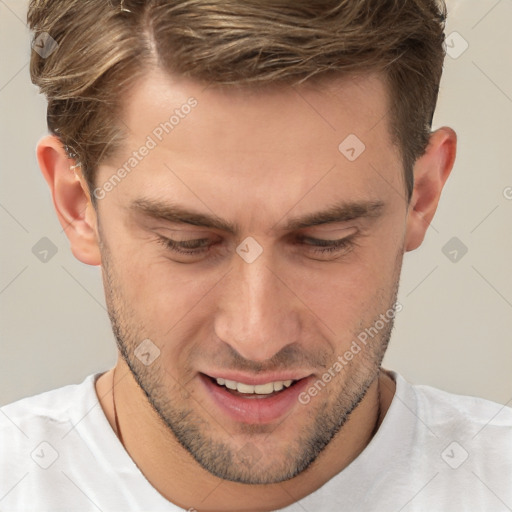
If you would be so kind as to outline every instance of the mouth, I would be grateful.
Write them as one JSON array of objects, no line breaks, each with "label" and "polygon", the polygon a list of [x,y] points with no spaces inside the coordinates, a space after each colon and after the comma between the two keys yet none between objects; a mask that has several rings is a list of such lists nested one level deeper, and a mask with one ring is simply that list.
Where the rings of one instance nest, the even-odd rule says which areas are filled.
[{"label": "mouth", "polygon": [[252,383],[248,383],[246,379],[234,380],[223,377],[214,377],[201,373],[200,378],[214,406],[223,415],[237,422],[263,424],[275,421],[290,413],[298,401],[298,395],[308,384],[311,377],[279,380],[270,379],[266,382]]}]

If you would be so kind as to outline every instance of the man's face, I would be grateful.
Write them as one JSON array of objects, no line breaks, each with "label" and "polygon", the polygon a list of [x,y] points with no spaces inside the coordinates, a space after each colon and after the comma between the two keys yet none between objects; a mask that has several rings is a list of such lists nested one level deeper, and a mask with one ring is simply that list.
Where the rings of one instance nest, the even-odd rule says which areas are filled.
[{"label": "man's face", "polygon": [[[131,132],[124,152],[100,168],[96,179],[103,270],[107,303],[119,347],[141,388],[168,428],[203,467],[221,478],[247,483],[273,483],[289,479],[308,467],[342,426],[377,375],[393,322],[377,323],[395,304],[403,252],[407,209],[400,156],[389,137],[388,101],[383,83],[375,76],[316,87],[290,87],[254,92],[207,87],[187,81],[174,81],[155,71],[126,100],[123,121]],[[339,207],[337,221],[301,227],[292,221]],[[226,224],[207,227],[177,221],[173,216],[186,217],[180,210],[208,216]],[[364,330],[375,328],[349,361],[344,355]],[[166,243],[169,239],[190,245],[181,254]],[[243,384],[231,391],[216,378]],[[319,379],[324,382],[314,397],[308,391]],[[339,247],[321,247],[322,241],[338,241]],[[330,370],[332,379],[321,378]],[[125,172],[117,172],[126,163]]]}]

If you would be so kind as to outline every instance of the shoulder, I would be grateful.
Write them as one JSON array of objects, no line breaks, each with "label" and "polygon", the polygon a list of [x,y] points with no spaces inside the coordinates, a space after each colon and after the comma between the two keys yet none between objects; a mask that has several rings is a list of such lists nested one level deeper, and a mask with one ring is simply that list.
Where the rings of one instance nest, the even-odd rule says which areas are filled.
[{"label": "shoulder", "polygon": [[427,385],[411,384],[396,372],[392,372],[397,384],[397,399],[404,401],[406,405],[414,411],[419,423],[427,427],[430,433],[440,438],[450,438],[467,442],[474,446],[484,447],[488,445],[499,446],[510,453],[510,458],[512,463],[512,410],[509,406],[478,397],[452,393]]},{"label": "shoulder", "polygon": [[412,385],[417,397],[419,407],[426,413],[433,424],[440,423],[444,423],[448,420],[453,419],[460,421],[467,421],[475,425],[487,425],[491,420],[494,427],[512,428],[512,408],[506,405],[498,403],[479,397],[457,394],[449,392],[427,385]]},{"label": "shoulder", "polygon": [[0,409],[7,416],[15,416],[21,419],[25,417],[33,417],[36,415],[53,416],[57,417],[65,413],[67,403],[68,404],[76,403],[75,400],[89,396],[94,389],[94,382],[99,374],[90,374],[80,384],[71,384],[24,398],[3,406]]},{"label": "shoulder", "polygon": [[22,447],[27,449],[31,448],[35,440],[47,438],[52,435],[61,434],[73,426],[76,417],[95,404],[97,400],[94,388],[94,382],[97,374],[91,374],[84,379],[82,383],[68,385],[15,401],[0,408],[0,451],[4,459],[6,453],[13,452]]}]

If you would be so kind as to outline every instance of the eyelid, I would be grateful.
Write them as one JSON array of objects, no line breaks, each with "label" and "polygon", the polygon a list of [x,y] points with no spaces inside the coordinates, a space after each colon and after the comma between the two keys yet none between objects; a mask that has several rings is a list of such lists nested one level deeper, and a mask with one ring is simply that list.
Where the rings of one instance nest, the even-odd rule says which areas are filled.
[{"label": "eyelid", "polygon": [[310,233],[305,231],[299,234],[310,237],[320,237],[324,236],[334,240],[334,238],[342,238],[347,236],[359,230],[357,227],[352,225],[352,226],[340,228],[328,228],[325,226],[320,226],[308,228],[309,231],[314,230],[313,234],[308,234]]},{"label": "eyelid", "polygon": [[323,242],[330,243],[334,243],[339,242],[346,239],[352,238],[359,233],[359,229],[353,226],[349,228],[325,231],[320,232],[316,231],[310,234],[305,232],[299,233],[296,235],[290,235],[295,239],[301,241]]},{"label": "eyelid", "polygon": [[[192,236],[194,240],[198,239],[211,237],[212,235],[218,237],[219,235],[210,231],[204,231],[194,230],[189,228],[181,229],[175,229],[165,227],[154,230],[157,231],[162,231],[167,233],[163,236],[172,236],[170,237],[178,236],[182,237],[192,241]],[[185,238],[190,236],[191,238]]]},{"label": "eyelid", "polygon": [[[351,233],[346,233],[345,236],[337,237],[333,237],[321,238],[304,234],[298,234],[294,236],[292,234],[293,241],[301,243],[307,242],[306,244],[321,246],[322,243],[326,245],[340,243],[345,240],[353,239],[358,230],[354,228]],[[185,238],[177,237],[169,238],[166,236],[159,235],[160,238],[168,240],[170,244],[184,245],[189,244],[197,244],[201,246],[209,245],[212,246],[220,242],[219,237],[213,237],[191,238],[183,237]]]},{"label": "eyelid", "polygon": [[[190,233],[193,237],[200,233],[213,233],[219,236],[223,236],[225,232],[212,228],[201,226],[195,226],[190,224],[178,222],[173,222],[161,219],[147,218],[143,218],[143,224],[152,231],[157,230],[162,230],[174,233]],[[319,224],[303,228],[301,230],[310,230],[319,231],[323,233],[340,232],[346,231],[352,229],[357,229],[360,220],[365,219],[354,219],[350,220]],[[287,233],[287,235],[292,235],[300,232],[300,230],[295,230]]]}]

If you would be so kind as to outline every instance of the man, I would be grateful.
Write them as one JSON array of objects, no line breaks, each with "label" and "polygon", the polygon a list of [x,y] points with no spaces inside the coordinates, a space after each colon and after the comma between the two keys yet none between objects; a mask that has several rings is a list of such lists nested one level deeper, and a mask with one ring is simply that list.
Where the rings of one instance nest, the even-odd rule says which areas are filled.
[{"label": "man", "polygon": [[15,402],[1,409],[1,510],[184,510],[215,511],[511,510],[512,502],[512,410],[491,402],[407,383],[399,374],[380,368],[396,316],[403,308],[396,299],[403,254],[420,247],[454,162],[457,136],[449,127],[430,132],[443,62],[444,6],[432,0],[247,1],[32,0],[27,20],[35,35],[31,66],[32,79],[48,97],[48,135],[38,143],[37,157],[74,255],[83,263],[101,266],[108,309],[120,355],[114,369],[87,377],[84,382]]}]

